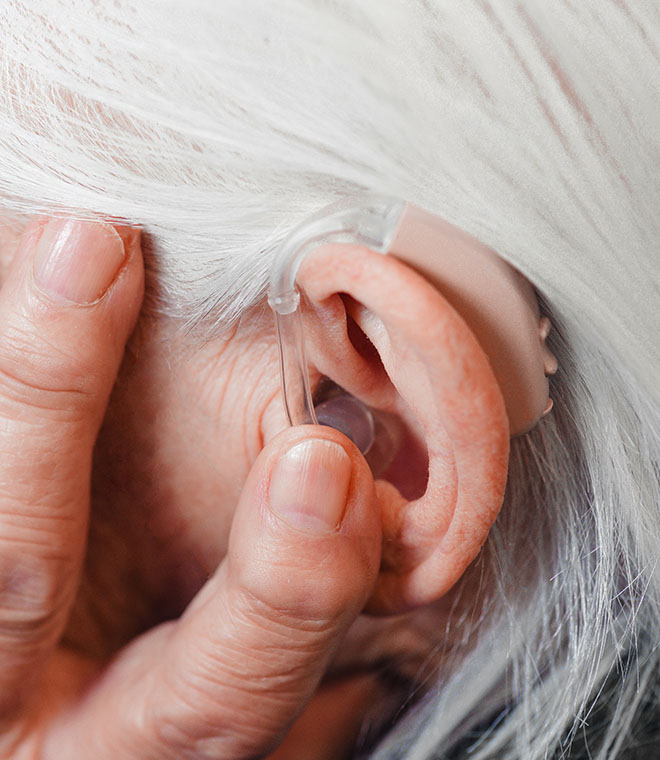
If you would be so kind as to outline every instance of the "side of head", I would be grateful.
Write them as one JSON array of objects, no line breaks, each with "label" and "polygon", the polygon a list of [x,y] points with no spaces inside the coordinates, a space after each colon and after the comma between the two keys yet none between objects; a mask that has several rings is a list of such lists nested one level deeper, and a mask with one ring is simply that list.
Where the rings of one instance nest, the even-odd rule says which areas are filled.
[{"label": "side of head", "polygon": [[[531,674],[539,662],[568,663],[575,678],[564,682],[522,676],[510,689],[520,725],[543,725],[557,740],[595,684],[599,647],[619,635],[613,622],[616,595],[629,580],[631,610],[641,607],[635,577],[655,584],[650,568],[658,521],[656,387],[660,311],[647,307],[657,299],[654,252],[658,237],[657,61],[643,30],[657,22],[650,7],[627,14],[622,3],[598,3],[599,25],[594,29],[595,3],[519,4],[377,2],[318,4],[291,1],[283,15],[278,5],[224,2],[222,16],[206,2],[143,5],[103,2],[77,7],[77,34],[70,32],[70,4],[64,0],[23,4],[8,0],[0,11],[2,82],[0,89],[0,195],[4,206],[29,214],[62,210],[126,220],[144,227],[148,258],[148,313],[125,373],[147,373],[170,411],[151,420],[170,439],[160,472],[196,445],[204,451],[183,479],[158,491],[152,501],[165,512],[178,500],[192,510],[185,493],[205,477],[204,504],[211,503],[221,489],[217,451],[239,482],[260,442],[259,423],[282,425],[273,330],[264,320],[264,297],[271,256],[290,228],[325,203],[356,189],[368,188],[412,201],[467,233],[518,269],[548,301],[543,311],[556,327],[547,339],[563,370],[553,381],[554,412],[526,437],[512,440],[507,488],[504,492],[507,415],[485,359],[475,350],[483,402],[497,410],[491,439],[497,442],[495,495],[478,519],[455,523],[447,509],[425,537],[428,511],[422,499],[410,522],[397,522],[401,500],[387,485],[382,486],[402,548],[392,562],[420,568],[439,528],[458,552],[452,575],[418,574],[431,580],[425,599],[434,598],[460,577],[488,535],[486,550],[463,578],[475,577],[492,558],[483,586],[491,591],[489,611],[511,615],[493,665],[493,684],[511,668]],[[420,273],[390,261],[377,289],[377,274],[323,261],[319,252],[317,272],[329,273],[323,282],[310,268],[308,286],[323,348],[313,358],[318,371],[400,416],[414,481],[405,504],[418,501],[428,484],[452,505],[458,482],[433,378],[443,370],[442,337],[458,334],[474,344]],[[468,715],[456,678],[443,694],[455,697],[454,726]],[[218,516],[211,530],[199,510],[197,536],[219,535],[226,526]],[[232,359],[235,368],[228,397],[217,378]],[[195,325],[204,338],[194,345],[178,327]],[[515,583],[523,566],[531,579],[526,596]],[[231,335],[250,342],[250,352],[235,351]],[[429,447],[435,463],[427,483],[424,456]],[[631,614],[629,631],[654,622]],[[223,548],[219,541],[202,560],[213,563]],[[435,319],[421,329],[420,306]],[[222,493],[229,504],[238,486],[226,485]],[[159,374],[138,364],[148,354]],[[455,624],[476,631],[469,614]],[[241,403],[249,384],[260,391]],[[490,529],[503,496],[502,516]],[[540,698],[546,718],[533,712]]]}]

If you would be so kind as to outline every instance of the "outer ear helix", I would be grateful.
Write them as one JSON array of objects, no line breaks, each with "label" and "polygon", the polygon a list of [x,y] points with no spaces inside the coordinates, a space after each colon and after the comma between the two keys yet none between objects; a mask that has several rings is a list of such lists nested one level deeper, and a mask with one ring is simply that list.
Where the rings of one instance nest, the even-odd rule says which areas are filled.
[{"label": "outer ear helix", "polygon": [[[323,347],[322,335],[327,326],[336,341],[342,342],[334,325],[333,306],[341,302],[336,293],[345,294],[360,306],[351,313],[380,356],[383,376],[393,394],[381,388],[364,388],[367,397],[392,399],[404,415],[410,414],[428,454],[428,474],[424,493],[408,500],[391,481],[375,481],[381,507],[383,538],[382,568],[368,610],[375,613],[398,613],[436,600],[453,586],[479,551],[502,504],[507,478],[510,429],[504,401],[490,363],[473,333],[452,305],[425,278],[394,257],[382,257],[363,247],[332,245],[319,248],[300,273],[309,302],[309,319],[318,354],[314,363],[324,362],[327,351],[338,382],[361,394],[362,379],[370,377],[359,369],[360,355],[341,346]],[[401,451],[401,463],[412,455],[407,447]]]},{"label": "outer ear helix", "polygon": [[[451,225],[397,199],[368,194],[328,206],[292,232],[283,243],[272,268],[268,301],[276,316],[283,393],[287,417],[291,425],[326,423],[348,434],[365,454],[371,445],[370,410],[357,399],[346,397],[319,421],[311,391],[301,316],[301,297],[296,281],[300,266],[312,250],[326,256],[325,267],[304,267],[305,290],[311,301],[324,304],[324,316],[346,314],[346,305],[337,294],[346,294],[364,307],[364,314],[377,315],[385,328],[373,340],[389,379],[421,427],[428,451],[428,478],[425,495],[409,501],[389,482],[376,481],[382,508],[384,541],[382,570],[369,609],[374,612],[393,613],[430,602],[447,592],[477,555],[502,504],[506,484],[510,435],[523,432],[539,418],[547,399],[547,379],[537,359],[541,356],[538,332],[534,338],[534,365],[519,386],[535,388],[533,404],[523,404],[527,412],[515,415],[519,429],[512,428],[504,394],[517,406],[517,388],[508,382],[506,367],[501,377],[478,340],[479,330],[466,315],[443,296],[445,289],[426,274],[427,266],[441,251],[445,273],[454,264],[470,265],[470,273],[502,271],[505,284],[521,281],[535,305],[533,290],[523,276],[467,234],[447,233]],[[502,325],[502,316],[488,299],[493,282],[485,274],[475,291],[472,306],[487,302],[480,324],[492,332]],[[501,342],[512,367],[524,366],[515,333]],[[369,278],[377,270],[390,284],[388,296]],[[332,378],[362,395],[357,377],[347,377],[344,365],[344,380]],[[343,336],[326,348],[342,364]],[[433,326],[420,332],[419,327],[431,313]],[[341,279],[337,273],[340,264],[353,273]],[[371,340],[368,324],[363,325],[356,321]],[[363,257],[362,266],[355,266],[354,256]],[[417,225],[402,223],[404,214]],[[330,258],[320,250],[333,249]],[[340,418],[348,411],[348,425]],[[414,403],[422,395],[425,404]]]}]

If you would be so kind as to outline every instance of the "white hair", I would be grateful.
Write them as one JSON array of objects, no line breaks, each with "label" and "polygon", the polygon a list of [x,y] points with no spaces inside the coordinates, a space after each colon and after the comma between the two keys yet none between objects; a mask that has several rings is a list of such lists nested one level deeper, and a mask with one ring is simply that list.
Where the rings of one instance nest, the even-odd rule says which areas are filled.
[{"label": "white hair", "polygon": [[327,202],[364,188],[411,200],[465,229],[520,269],[536,285],[555,326],[550,342],[562,369],[553,381],[554,412],[527,437],[513,441],[509,486],[504,509],[473,572],[483,574],[481,613],[474,621],[457,619],[471,645],[448,659],[426,696],[373,751],[373,757],[414,760],[458,756],[472,746],[470,757],[528,760],[568,755],[570,746],[583,745],[585,756],[614,759],[654,705],[659,678],[660,582],[655,571],[660,549],[660,95],[660,5],[654,0],[461,0],[178,0],[5,0],[0,9],[0,204],[19,213],[70,211],[140,223],[148,241],[151,306],[192,323],[223,329],[263,299],[272,253],[291,227]]}]

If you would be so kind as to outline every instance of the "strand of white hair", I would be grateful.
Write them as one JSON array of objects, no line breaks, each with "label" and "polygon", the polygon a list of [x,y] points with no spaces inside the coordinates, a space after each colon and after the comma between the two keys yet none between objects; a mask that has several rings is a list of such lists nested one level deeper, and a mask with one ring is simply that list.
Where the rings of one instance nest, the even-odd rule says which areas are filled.
[{"label": "strand of white hair", "polygon": [[550,339],[562,370],[553,381],[554,411],[534,432],[513,442],[509,487],[503,511],[475,570],[483,574],[484,606],[464,636],[475,644],[447,661],[426,697],[373,752],[375,758],[425,759],[446,756],[479,727],[471,757],[532,760],[562,753],[586,734],[601,691],[613,676],[619,685],[605,726],[592,739],[591,757],[614,759],[658,673],[659,589],[655,568],[660,542],[660,396],[657,385],[660,356],[657,264],[660,233],[660,6],[653,0],[556,0],[464,0],[279,0],[275,3],[240,0],[5,1],[0,8],[0,202],[8,215],[63,211],[140,223],[147,239],[151,308],[219,332],[264,298],[271,255],[289,229],[325,203],[365,188],[406,198],[441,215],[497,250],[535,283],[557,328]]}]

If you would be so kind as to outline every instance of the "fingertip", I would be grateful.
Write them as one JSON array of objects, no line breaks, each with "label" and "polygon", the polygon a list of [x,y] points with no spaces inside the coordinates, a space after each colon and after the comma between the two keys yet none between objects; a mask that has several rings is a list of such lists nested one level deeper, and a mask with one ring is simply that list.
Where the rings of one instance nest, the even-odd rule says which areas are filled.
[{"label": "fingertip", "polygon": [[314,535],[320,535],[337,530],[344,516],[352,473],[352,462],[343,447],[335,441],[311,437],[294,443],[276,460],[270,474],[268,494],[269,507],[295,529]]},{"label": "fingertip", "polygon": [[55,217],[42,227],[38,238],[34,243],[32,268],[33,282],[40,291],[56,303],[83,305],[90,305],[102,299],[121,270],[126,260],[126,252],[123,240],[113,226],[99,222],[91,222]]},{"label": "fingertip", "polygon": [[5,371],[21,379],[28,386],[37,386],[45,390],[80,389],[91,396],[106,399],[107,391],[115,379],[127,341],[138,319],[144,292],[144,277],[139,230],[126,227],[118,229],[102,221],[81,220],[57,216],[35,218],[27,225],[0,291],[0,363]]},{"label": "fingertip", "polygon": [[336,430],[319,426],[299,426],[285,430],[270,441],[256,461],[244,487],[232,526],[228,557],[241,585],[253,589],[261,598],[278,599],[284,607],[316,611],[322,618],[323,612],[343,615],[362,606],[376,577],[380,560],[381,540],[380,512],[368,466],[352,442]]},{"label": "fingertip", "polygon": [[355,525],[364,521],[368,512],[375,512],[375,490],[373,478],[366,460],[351,440],[338,430],[325,426],[302,425],[288,428],[269,441],[260,454],[256,468],[261,473],[263,489],[269,509],[278,518],[285,519],[288,525],[302,531],[320,535],[341,531],[345,533],[364,529]]},{"label": "fingertip", "polygon": [[56,216],[36,215],[28,222],[22,231],[7,269],[3,290],[16,292],[26,285],[42,300],[51,305],[70,306],[94,306],[114,293],[118,286],[121,291],[128,284],[137,289],[141,301],[144,282],[140,226],[114,224],[101,220]]}]

